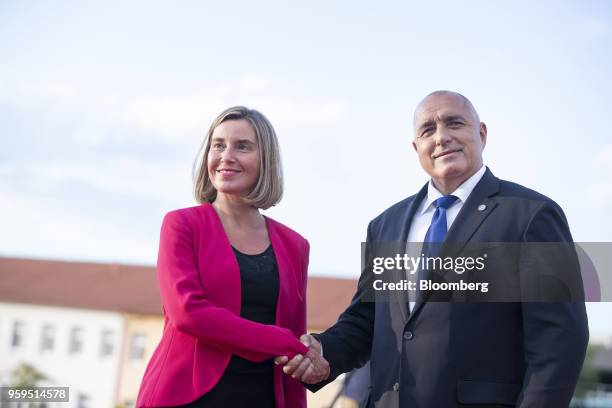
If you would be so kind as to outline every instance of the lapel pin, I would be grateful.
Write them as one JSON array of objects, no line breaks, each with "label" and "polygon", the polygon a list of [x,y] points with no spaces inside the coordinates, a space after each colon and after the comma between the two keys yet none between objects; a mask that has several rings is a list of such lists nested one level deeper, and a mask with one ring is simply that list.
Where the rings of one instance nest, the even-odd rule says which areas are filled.
[{"label": "lapel pin", "polygon": [[478,211],[482,211],[481,212],[485,210],[488,207],[484,204],[482,204],[477,207]]}]

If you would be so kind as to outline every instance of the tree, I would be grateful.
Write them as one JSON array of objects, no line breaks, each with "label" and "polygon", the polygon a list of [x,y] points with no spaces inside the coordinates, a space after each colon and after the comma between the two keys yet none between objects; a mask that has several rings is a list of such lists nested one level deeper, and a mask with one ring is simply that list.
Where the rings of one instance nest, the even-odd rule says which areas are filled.
[{"label": "tree", "polygon": [[11,387],[33,387],[37,385],[39,381],[48,379],[47,377],[33,366],[26,363],[21,363],[18,367],[14,369],[11,373],[10,379]]}]

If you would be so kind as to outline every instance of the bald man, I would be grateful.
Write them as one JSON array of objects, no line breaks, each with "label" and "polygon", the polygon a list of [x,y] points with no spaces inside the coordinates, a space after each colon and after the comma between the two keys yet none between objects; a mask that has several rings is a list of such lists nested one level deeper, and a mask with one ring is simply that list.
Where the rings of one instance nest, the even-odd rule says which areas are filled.
[{"label": "bald man", "polygon": [[[351,304],[333,327],[320,334],[303,336],[303,341],[310,344],[311,351],[323,352],[324,360],[295,358],[284,366],[285,372],[319,388],[341,374],[370,361],[372,385],[369,406],[435,408],[458,407],[508,407],[561,408],[569,405],[583,361],[588,340],[588,329],[578,265],[568,224],[561,208],[552,200],[523,186],[496,178],[483,163],[482,154],[487,142],[487,128],[469,100],[461,94],[448,91],[436,91],[426,96],[415,110],[413,146],[422,167],[431,180],[418,192],[391,207],[369,223],[366,246],[366,261],[358,289]],[[554,288],[561,279],[538,280],[546,269],[569,271],[564,278],[573,282],[558,290],[568,297],[534,298],[521,302],[508,292],[506,302],[454,301],[435,301],[430,293],[417,291],[414,297],[390,297],[384,301],[372,302],[370,295],[372,283],[372,259],[368,252],[377,242],[423,243],[428,252],[438,243],[485,243],[490,251],[500,250],[499,243],[519,243],[529,249],[532,243],[560,243],[561,250],[552,259],[542,260],[536,249],[529,260],[522,251],[520,257],[507,257],[492,269],[508,288],[537,282],[536,286]]]}]

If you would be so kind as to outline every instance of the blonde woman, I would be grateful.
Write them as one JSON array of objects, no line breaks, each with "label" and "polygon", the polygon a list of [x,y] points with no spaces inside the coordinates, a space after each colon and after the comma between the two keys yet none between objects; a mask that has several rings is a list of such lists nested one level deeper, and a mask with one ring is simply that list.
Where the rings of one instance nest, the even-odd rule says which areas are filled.
[{"label": "blonde woman", "polygon": [[297,338],[306,331],[306,287],[309,250],[308,242],[296,232],[259,212],[278,203],[283,193],[282,172],[277,137],[269,121],[258,111],[239,106],[226,109],[212,122],[202,147],[202,154],[194,169],[195,195],[200,205],[170,212],[165,217],[162,226],[157,271],[165,319],[163,336],[146,369],[137,401],[137,407],[185,406],[192,407],[306,407],[305,391],[298,381],[282,374],[282,367],[273,365],[273,356],[306,355],[308,350]]}]

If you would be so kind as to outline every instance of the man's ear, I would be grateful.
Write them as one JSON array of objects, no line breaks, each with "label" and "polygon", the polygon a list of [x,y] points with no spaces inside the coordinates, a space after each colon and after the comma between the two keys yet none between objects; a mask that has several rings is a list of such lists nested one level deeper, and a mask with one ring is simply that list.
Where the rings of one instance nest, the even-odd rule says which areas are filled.
[{"label": "man's ear", "polygon": [[413,149],[414,147],[415,152],[418,152],[417,147],[415,141],[413,141],[412,143]]},{"label": "man's ear", "polygon": [[483,148],[485,147],[487,139],[487,127],[485,123],[483,122],[480,123],[480,128],[479,132]]}]

